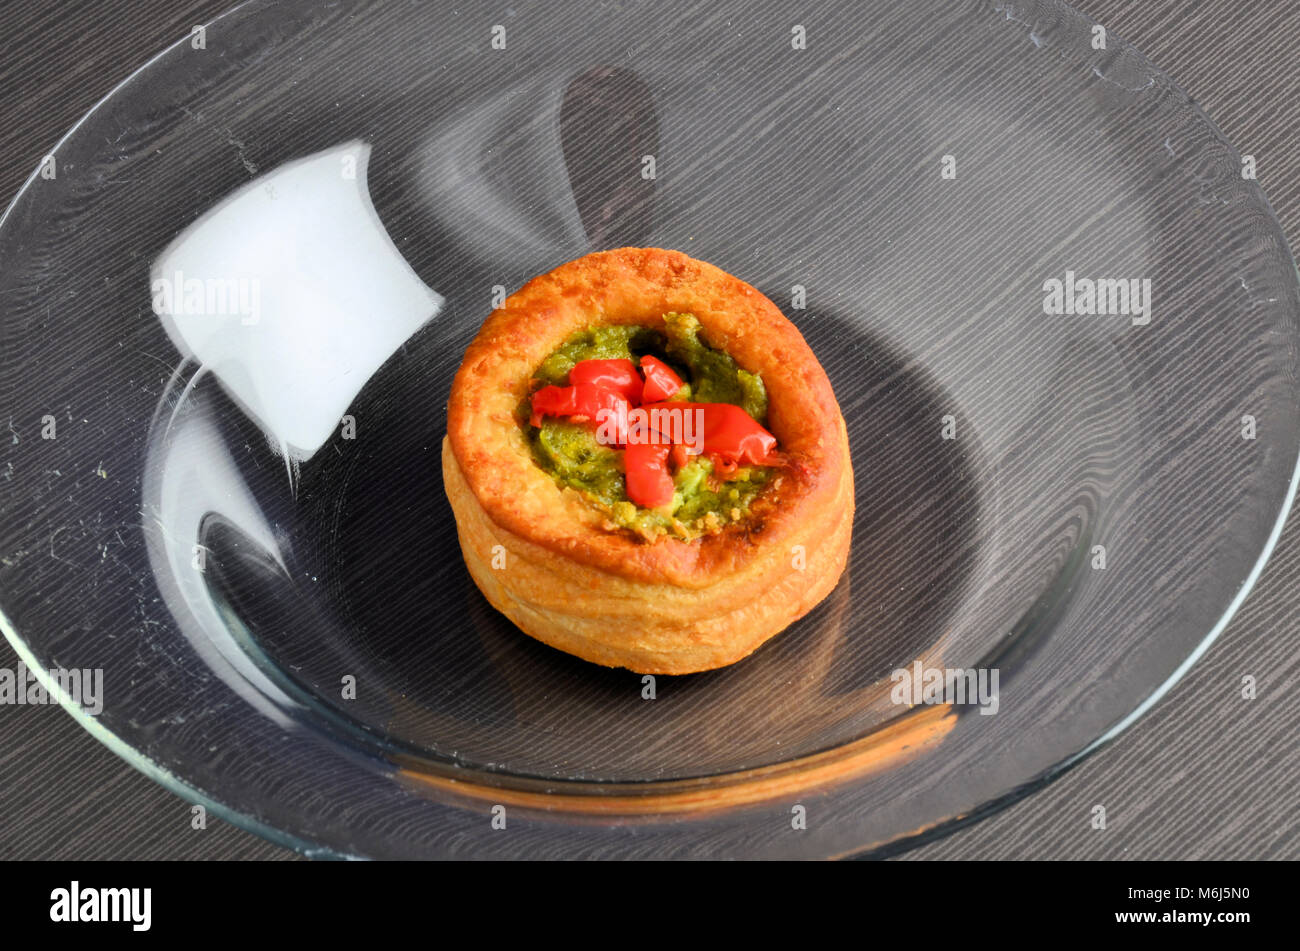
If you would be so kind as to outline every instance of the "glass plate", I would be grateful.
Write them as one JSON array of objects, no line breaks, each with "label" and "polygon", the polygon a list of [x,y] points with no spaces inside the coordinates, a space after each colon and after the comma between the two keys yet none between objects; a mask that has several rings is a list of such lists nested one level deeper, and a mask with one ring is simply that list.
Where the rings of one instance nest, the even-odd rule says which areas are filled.
[{"label": "glass plate", "polygon": [[[93,717],[64,692],[59,698],[92,733],[146,774],[240,825],[314,856],[817,857],[888,853],[1009,802],[1097,749],[1153,704],[1217,636],[1256,580],[1292,500],[1297,453],[1297,273],[1282,234],[1245,161],[1185,94],[1133,49],[1058,2],[908,4],[827,3],[795,16],[785,4],[595,3],[574,9],[379,2],[245,4],[159,54],[79,121],[25,186],[0,224],[1,381],[8,432],[0,468],[0,600],[5,634],[30,667],[103,670],[103,710]],[[529,640],[488,606],[466,574],[438,461],[450,379],[496,295],[589,250],[626,245],[678,248],[755,284],[798,325],[830,376],[849,427],[858,494],[851,565],[831,598],[747,660],[717,672],[655,681],[585,663]],[[181,237],[217,220],[237,194],[258,206],[224,220],[226,251],[300,277],[312,321],[282,324],[274,301],[196,345],[155,313],[154,280]],[[918,669],[998,672],[982,703],[897,692]],[[347,214],[292,176],[351,155]],[[259,356],[247,366],[224,345],[238,338]]]}]

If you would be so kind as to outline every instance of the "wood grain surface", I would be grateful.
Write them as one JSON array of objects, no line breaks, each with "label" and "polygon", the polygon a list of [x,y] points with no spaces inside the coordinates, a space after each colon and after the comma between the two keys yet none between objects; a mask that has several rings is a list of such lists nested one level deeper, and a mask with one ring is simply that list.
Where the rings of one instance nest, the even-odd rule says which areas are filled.
[{"label": "wood grain surface", "polygon": [[[904,859],[936,858],[1299,858],[1300,711],[1288,695],[1300,676],[1293,595],[1300,572],[1300,531],[1292,522],[1245,607],[1191,672],[1143,718],[1118,739],[1050,785],[1000,813],[905,853]],[[0,705],[0,858],[294,858],[294,854],[214,819],[202,830],[191,829],[190,805],[131,769],[55,707]],[[1232,3],[1227,0],[1080,0],[1075,5],[1142,51],[1199,102],[1236,146],[1258,157],[1260,182],[1294,245],[1300,222],[1300,90],[1300,6],[1289,0]],[[0,192],[6,202],[59,137],[114,85],[166,44],[223,11],[229,3],[188,0],[108,0],[97,2],[39,1],[0,8],[0,75],[5,121],[0,124]],[[1242,675],[1258,678],[1259,698],[1247,703],[1239,694]],[[1107,829],[1095,831],[1088,821],[1097,803],[1107,810]],[[13,667],[18,660],[6,643],[0,647],[0,666]]]}]

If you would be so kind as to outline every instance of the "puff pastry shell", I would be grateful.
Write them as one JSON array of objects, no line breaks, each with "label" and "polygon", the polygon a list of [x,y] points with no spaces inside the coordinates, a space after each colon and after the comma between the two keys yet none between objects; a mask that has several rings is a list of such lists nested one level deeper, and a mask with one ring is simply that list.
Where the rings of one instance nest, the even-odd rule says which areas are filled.
[{"label": "puff pastry shell", "polygon": [[[530,636],[594,663],[656,674],[683,674],[716,668],[737,662],[812,609],[834,589],[846,564],[854,511],[854,485],[845,426],[826,374],[797,329],[756,289],[715,267],[672,250],[627,248],[590,254],[531,280],[488,317],[466,354],[452,385],[442,459],[444,481],[468,570],[488,601]],[[728,352],[741,368],[761,375],[769,397],[767,426],[790,461],[753,501],[747,516],[717,533],[688,541],[666,536],[651,542],[610,526],[601,512],[574,490],[560,486],[536,464],[514,410],[528,394],[531,376],[544,359],[574,333],[592,326],[626,323],[660,329],[668,312],[693,313],[709,346]]]}]

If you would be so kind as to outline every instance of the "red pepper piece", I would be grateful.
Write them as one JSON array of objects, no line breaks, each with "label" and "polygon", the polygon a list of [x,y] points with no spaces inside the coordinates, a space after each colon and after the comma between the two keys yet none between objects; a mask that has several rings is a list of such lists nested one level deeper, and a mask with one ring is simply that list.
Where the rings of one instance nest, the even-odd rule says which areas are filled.
[{"label": "red pepper piece", "polygon": [[648,412],[658,409],[672,409],[687,412],[703,411],[703,430],[695,435],[702,439],[702,452],[723,463],[776,466],[785,464],[785,458],[775,451],[776,438],[738,406],[725,403],[695,403],[683,401],[644,404],[642,408]]},{"label": "red pepper piece", "polygon": [[593,385],[620,393],[634,406],[639,405],[642,400],[643,381],[632,362],[627,359],[591,359],[578,362],[571,370],[569,376],[569,385]]},{"label": "red pepper piece", "polygon": [[674,495],[674,481],[668,470],[668,457],[671,446],[643,443],[628,444],[624,457],[627,496],[629,500],[642,508],[657,508],[671,503]]},{"label": "red pepper piece", "polygon": [[689,464],[694,455],[689,448],[683,444],[678,443],[671,446],[670,457],[674,470],[677,471]]},{"label": "red pepper piece", "polygon": [[566,387],[546,386],[534,393],[531,400],[531,424],[539,427],[543,416],[577,417],[597,421],[600,410],[608,410],[615,413],[628,411],[628,402],[620,393],[590,384],[579,384]]},{"label": "red pepper piece", "polygon": [[712,474],[715,479],[722,481],[728,480],[740,467],[738,463],[727,459],[717,455],[713,455],[709,457],[713,463],[713,469]]},{"label": "red pepper piece", "polygon": [[650,355],[643,355],[640,360],[641,369],[645,376],[645,382],[642,396],[642,400],[647,403],[667,400],[676,394],[684,384],[680,377],[665,363]]}]

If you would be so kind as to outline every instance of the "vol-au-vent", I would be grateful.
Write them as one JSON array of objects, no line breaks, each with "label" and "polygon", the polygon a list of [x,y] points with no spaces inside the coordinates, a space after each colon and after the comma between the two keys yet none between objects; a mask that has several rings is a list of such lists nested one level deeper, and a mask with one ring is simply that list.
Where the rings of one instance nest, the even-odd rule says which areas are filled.
[{"label": "vol-au-vent", "polygon": [[587,660],[646,673],[688,673],[733,664],[808,612],[834,588],[846,564],[854,510],[853,478],[845,426],[826,374],[796,328],[756,289],[711,265],[671,250],[626,248],[588,255],[529,282],[488,317],[469,349],[452,385],[443,455],[444,480],[469,572],[488,600],[526,633]]}]

